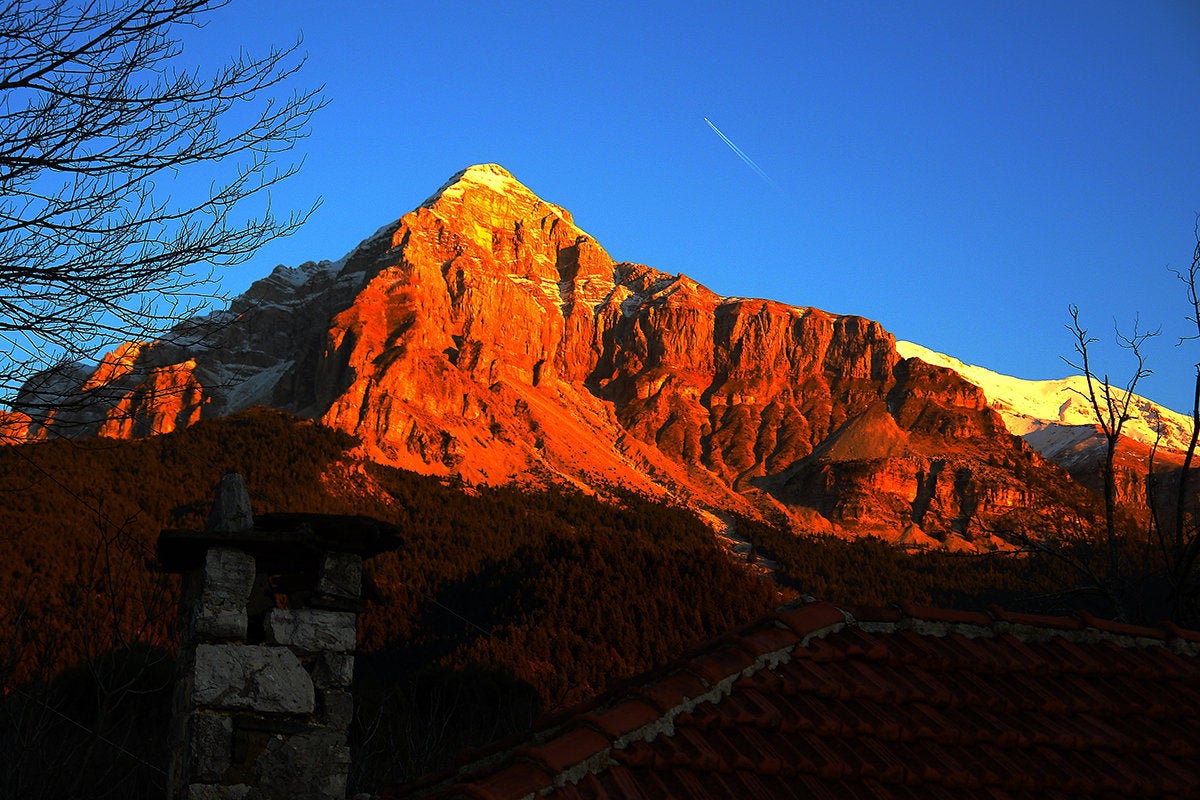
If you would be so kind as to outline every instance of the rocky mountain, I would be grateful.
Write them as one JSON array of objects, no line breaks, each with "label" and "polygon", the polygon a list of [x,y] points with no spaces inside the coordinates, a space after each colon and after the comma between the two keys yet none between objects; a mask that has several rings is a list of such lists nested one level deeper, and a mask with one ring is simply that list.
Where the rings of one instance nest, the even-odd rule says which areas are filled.
[{"label": "rocky mountain", "polygon": [[[999,413],[1009,431],[1025,438],[1028,443],[1045,456],[1064,466],[1090,460],[1090,452],[1100,445],[1095,416],[1090,404],[1086,379],[1081,375],[1054,380],[1025,380],[964,363],[957,359],[910,342],[897,341],[897,351],[905,358],[918,358],[927,363],[951,369],[984,391],[990,406]],[[1169,456],[1186,451],[1192,432],[1192,419],[1135,394],[1130,401],[1130,417],[1121,434],[1133,443],[1148,448],[1156,445]]]},{"label": "rocky mountain", "polygon": [[[1103,487],[1099,470],[1103,462],[1106,440],[1096,421],[1089,399],[1086,377],[1079,375],[1053,380],[1026,380],[996,373],[910,342],[897,341],[897,350],[904,356],[951,369],[983,391],[990,407],[997,411],[1009,431],[1020,436],[1043,456],[1068,470],[1077,480],[1098,491]],[[1129,406],[1129,418],[1123,427],[1116,454],[1117,487],[1120,498],[1126,503],[1140,505],[1145,503],[1145,479],[1152,449],[1156,471],[1176,469],[1181,465],[1192,435],[1192,419],[1138,395],[1132,395]]]},{"label": "rocky mountain", "polygon": [[870,320],[764,300],[719,296],[692,280],[634,263],[618,263],[560,207],[542,200],[498,165],[476,165],[459,173],[416,209],[376,232],[342,260],[275,270],[222,312],[181,325],[160,342],[125,344],[90,370],[76,368],[31,382],[4,423],[5,431],[26,439],[59,433],[126,437],[160,433],[259,404],[290,411],[359,437],[363,458],[474,483],[568,483],[600,491],[617,484],[714,512],[734,512],[786,521],[798,530],[880,535],[907,542],[973,548],[1003,546],[998,535],[1024,515],[1086,501],[1081,488],[1008,429],[981,389],[954,370],[903,354],[892,335]]}]

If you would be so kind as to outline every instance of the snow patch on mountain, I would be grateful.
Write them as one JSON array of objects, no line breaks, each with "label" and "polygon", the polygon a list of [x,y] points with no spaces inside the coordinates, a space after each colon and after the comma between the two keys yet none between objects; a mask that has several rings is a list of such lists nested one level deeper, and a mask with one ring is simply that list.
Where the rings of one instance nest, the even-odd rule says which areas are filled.
[{"label": "snow patch on mountain", "polygon": [[[1086,377],[1077,375],[1055,380],[1027,380],[1001,374],[906,341],[897,341],[896,349],[903,358],[917,358],[930,364],[950,369],[983,390],[990,406],[1000,414],[1009,431],[1026,439],[1029,444],[1044,455],[1056,460],[1071,453],[1079,453],[1096,434],[1096,419],[1089,399]],[[1124,436],[1148,446],[1158,443],[1159,448],[1179,452],[1187,451],[1192,428],[1190,418],[1134,394],[1130,404],[1130,418],[1122,430]],[[1124,398],[1124,392],[1117,389],[1117,397]]]},{"label": "snow patch on mountain", "polygon": [[323,262],[320,266],[313,262],[309,262],[299,267],[290,267],[283,265],[279,265],[264,279],[284,288],[296,289],[303,285],[312,277],[312,273],[316,271],[324,271],[322,267],[328,268],[332,262]]},{"label": "snow patch on mountain", "polygon": [[496,164],[478,164],[467,168],[454,175],[444,184],[433,197],[462,195],[465,191],[467,184],[486,187],[500,194],[507,194],[515,191],[528,193],[530,191],[513,177],[508,171]]},{"label": "snow patch on mountain", "polygon": [[232,414],[259,405],[268,406],[272,405],[274,391],[277,384],[295,364],[294,360],[290,359],[262,368],[235,370],[243,374],[233,376],[234,370],[228,370],[228,387],[225,393],[225,414]]}]

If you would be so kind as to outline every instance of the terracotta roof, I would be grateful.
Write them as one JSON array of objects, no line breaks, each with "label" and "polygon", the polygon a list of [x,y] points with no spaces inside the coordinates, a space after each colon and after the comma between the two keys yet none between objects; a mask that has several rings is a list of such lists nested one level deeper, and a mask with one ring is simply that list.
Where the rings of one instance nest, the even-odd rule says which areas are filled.
[{"label": "terracotta roof", "polygon": [[961,612],[902,604],[888,608],[840,608],[825,602],[784,609],[603,700],[554,720],[526,742],[391,796],[490,800],[612,798],[968,798],[1101,796],[1124,797],[1200,797],[1200,635],[1172,626],[1145,628],[1103,621],[1087,615],[1059,618],[1005,612]]}]

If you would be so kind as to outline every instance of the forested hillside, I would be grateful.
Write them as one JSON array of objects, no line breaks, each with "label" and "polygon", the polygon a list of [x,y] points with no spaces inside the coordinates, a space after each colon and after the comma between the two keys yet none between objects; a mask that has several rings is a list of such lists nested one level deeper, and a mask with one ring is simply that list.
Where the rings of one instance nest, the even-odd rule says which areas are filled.
[{"label": "forested hillside", "polygon": [[591,698],[615,681],[676,657],[689,647],[738,626],[802,591],[840,602],[880,603],[895,599],[969,605],[1038,589],[1044,578],[1026,579],[1027,566],[1011,559],[908,555],[875,539],[852,542],[791,536],[761,523],[736,522],[760,550],[779,559],[780,583],[773,583],[731,559],[695,515],[614,490],[607,502],[563,489],[472,488],[352,459],[350,437],[273,411],[253,410],[225,420],[204,422],[174,434],[135,441],[60,441],[0,450],[0,629],[4,695],[0,707],[0,743],[13,765],[0,792],[69,797],[87,783],[101,796],[158,791],[169,705],[177,580],[155,570],[154,545],[162,528],[201,528],[220,474],[233,469],[244,474],[255,510],[366,514],[399,525],[404,545],[369,562],[372,603],[360,619],[355,780],[365,786],[402,780],[450,763],[459,751],[527,727],[537,714]]},{"label": "forested hillside", "polygon": [[[412,760],[423,769],[463,743],[479,744],[529,721],[532,713],[589,697],[613,680],[650,667],[687,647],[762,613],[781,600],[776,588],[728,559],[693,515],[626,496],[617,506],[569,492],[524,492],[518,488],[467,491],[412,473],[357,463],[347,456],[352,439],[271,411],[258,410],[165,436],[131,442],[61,441],[0,451],[0,558],[4,571],[0,617],[5,751],[18,754],[9,789],[20,789],[22,780],[52,779],[51,796],[78,790],[78,773],[59,775],[54,760],[66,758],[109,779],[143,771],[142,786],[160,779],[134,756],[162,764],[177,582],[154,570],[154,543],[163,527],[202,527],[215,483],[229,469],[244,474],[256,512],[279,510],[367,514],[395,523],[404,531],[405,545],[374,560],[370,570],[376,599],[361,619],[359,676],[371,711],[403,712],[406,726],[417,713],[401,703],[423,681],[422,699],[437,696],[463,672],[488,678],[467,683],[495,688],[487,698],[456,699],[452,707],[462,714],[481,702],[505,719],[454,730],[462,741],[445,742],[440,752],[409,757],[375,716],[365,722],[364,746],[382,746],[397,765]],[[64,720],[69,718],[104,736],[100,742]],[[523,717],[507,713],[512,704],[524,708]]]}]

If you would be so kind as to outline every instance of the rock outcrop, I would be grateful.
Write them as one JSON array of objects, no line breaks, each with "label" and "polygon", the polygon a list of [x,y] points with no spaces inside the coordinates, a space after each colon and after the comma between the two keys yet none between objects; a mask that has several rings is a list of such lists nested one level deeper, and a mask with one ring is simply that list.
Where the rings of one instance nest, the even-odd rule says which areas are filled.
[{"label": "rock outcrop", "polygon": [[[1009,432],[1019,435],[1043,456],[1067,470],[1074,479],[1097,492],[1103,491],[1103,468],[1107,440],[1096,420],[1086,377],[1079,375],[1053,380],[1024,380],[994,372],[908,342],[897,342],[897,349],[902,355],[951,369],[986,394],[988,405],[999,414]],[[1146,485],[1153,450],[1153,465],[1161,483],[1172,484],[1178,479],[1169,475],[1180,468],[1192,435],[1192,419],[1139,396],[1130,396],[1126,419],[1116,449],[1114,463],[1117,501],[1128,508],[1143,509],[1147,504]],[[1102,413],[1107,414],[1101,385],[1095,386]],[[1114,399],[1123,404],[1126,396],[1120,388],[1115,388]]]},{"label": "rock outcrop", "polygon": [[[878,534],[914,542],[991,548],[1009,512],[1047,501],[1041,487],[1077,492],[1065,475],[1008,432],[979,389],[950,370],[899,356],[894,337],[874,321],[764,300],[720,297],[687,277],[616,261],[560,207],[542,200],[497,165],[480,165],[460,172],[421,206],[373,235],[342,261],[278,269],[220,314],[186,324],[162,342],[128,346],[105,358],[93,373],[77,378],[71,397],[104,396],[100,411],[74,414],[77,427],[100,435],[144,436],[262,403],[312,418],[360,437],[364,457],[397,466],[484,483],[565,481],[599,490],[615,484],[701,506],[790,520],[797,529]],[[31,432],[64,421],[30,406]]]}]

